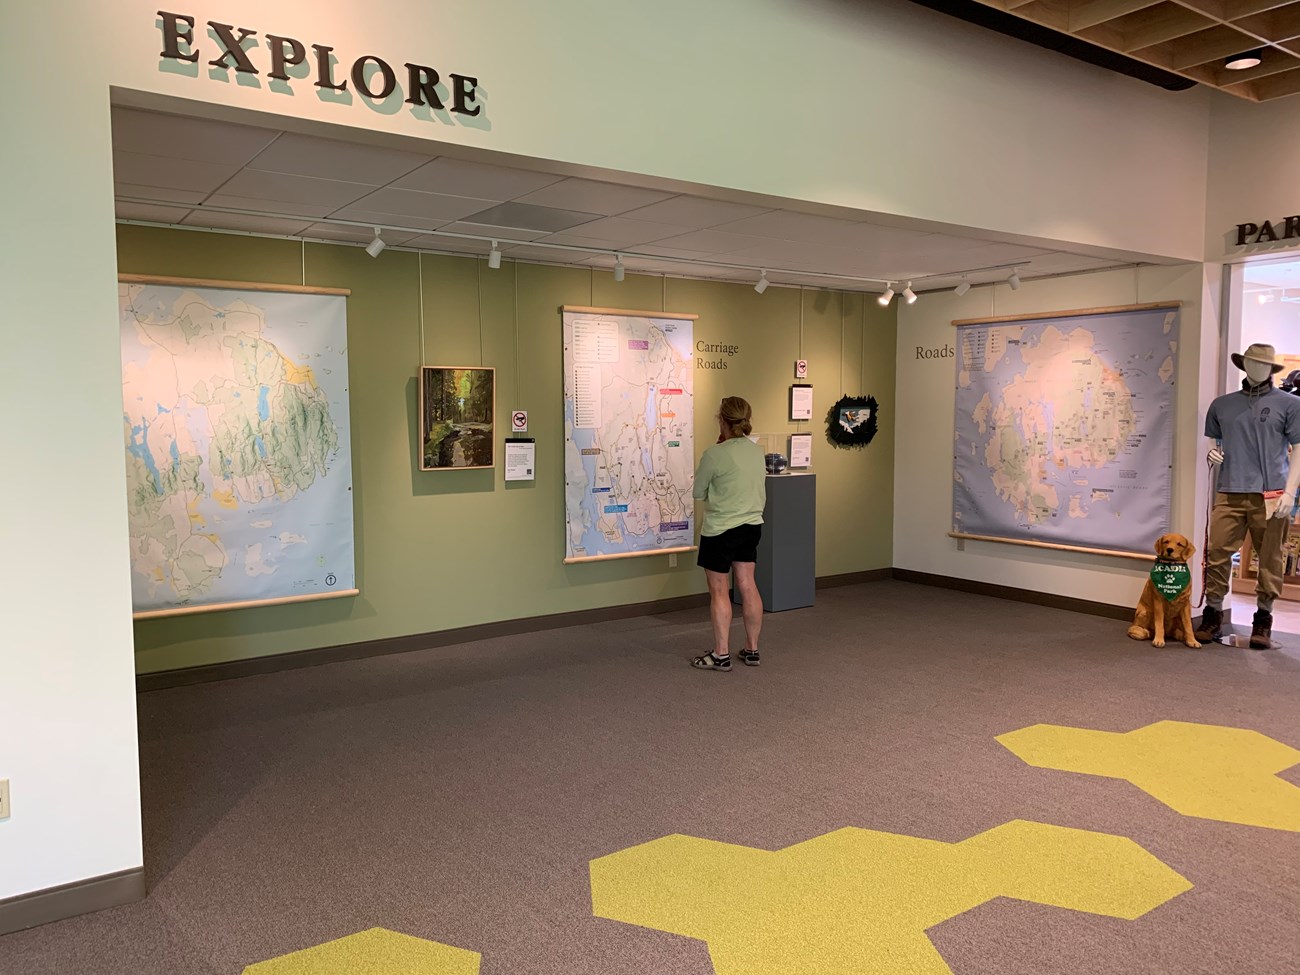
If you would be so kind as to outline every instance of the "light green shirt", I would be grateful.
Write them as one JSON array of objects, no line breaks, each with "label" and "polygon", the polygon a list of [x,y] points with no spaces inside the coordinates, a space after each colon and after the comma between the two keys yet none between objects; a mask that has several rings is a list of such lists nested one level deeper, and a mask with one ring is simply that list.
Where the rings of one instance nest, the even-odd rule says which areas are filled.
[{"label": "light green shirt", "polygon": [[735,437],[707,449],[701,457],[695,475],[693,497],[707,502],[707,511],[700,531],[703,536],[716,536],[736,526],[748,524],[762,524],[766,495],[766,472],[763,449],[745,437]]}]

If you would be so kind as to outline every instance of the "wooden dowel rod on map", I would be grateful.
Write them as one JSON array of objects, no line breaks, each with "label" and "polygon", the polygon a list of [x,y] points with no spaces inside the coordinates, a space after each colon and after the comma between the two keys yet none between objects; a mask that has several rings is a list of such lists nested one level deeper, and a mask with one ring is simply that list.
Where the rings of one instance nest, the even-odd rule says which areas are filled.
[{"label": "wooden dowel rod on map", "polygon": [[1114,550],[1103,549],[1060,543],[1052,543],[955,532],[948,532],[947,536],[956,539],[1001,543],[1065,551],[1149,561],[1155,561],[1155,555]]},{"label": "wooden dowel rod on map", "polygon": [[249,282],[214,280],[196,278],[133,274],[118,274],[118,282],[129,284],[151,284],[187,287],[212,288],[305,294],[350,296],[351,291],[347,288],[335,288],[259,282]]},{"label": "wooden dowel rod on map", "polygon": [[636,557],[675,554],[696,551],[698,547],[692,546],[665,549],[657,549],[648,551],[620,553],[605,555],[574,557],[564,558],[564,564],[598,561]]},{"label": "wooden dowel rod on map", "polygon": [[224,611],[290,604],[336,598],[358,596],[360,590],[355,588],[350,590],[259,600],[255,600],[206,605],[179,607],[171,609],[138,612],[133,614],[133,620],[142,620],[210,612]]},{"label": "wooden dowel rod on map", "polygon": [[1122,313],[1167,308],[1172,309],[1181,308],[1182,301],[1171,301],[1120,306],[1033,313],[987,318],[955,320],[950,323],[955,327],[973,325],[1005,323],[1046,319],[1055,319],[1082,316]]},{"label": "wooden dowel rod on map", "polygon": [[662,311],[634,310],[599,307],[563,305],[560,309],[563,313],[599,314],[661,319],[698,320],[699,315],[692,313],[679,313]]}]

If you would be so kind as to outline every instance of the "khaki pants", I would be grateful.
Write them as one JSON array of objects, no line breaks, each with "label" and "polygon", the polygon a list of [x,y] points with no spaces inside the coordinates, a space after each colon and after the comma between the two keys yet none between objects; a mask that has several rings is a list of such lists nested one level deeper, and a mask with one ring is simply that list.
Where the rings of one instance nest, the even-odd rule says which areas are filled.
[{"label": "khaki pants", "polygon": [[1257,599],[1258,607],[1270,612],[1275,599],[1281,591],[1285,558],[1283,548],[1289,532],[1290,517],[1267,518],[1263,495],[1258,493],[1218,493],[1210,518],[1207,558],[1206,598],[1208,604],[1220,606],[1229,588],[1232,555],[1240,549],[1248,531],[1258,558]]}]

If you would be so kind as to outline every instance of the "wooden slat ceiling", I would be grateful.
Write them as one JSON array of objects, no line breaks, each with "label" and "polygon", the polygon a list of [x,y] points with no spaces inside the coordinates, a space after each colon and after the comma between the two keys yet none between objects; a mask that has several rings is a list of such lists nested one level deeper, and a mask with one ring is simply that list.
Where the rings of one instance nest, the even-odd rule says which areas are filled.
[{"label": "wooden slat ceiling", "polygon": [[[977,0],[983,4],[1254,102],[1300,93],[1300,0],[1072,0]],[[1246,70],[1229,70],[1224,67],[1226,57],[1262,48],[1261,65]]]}]

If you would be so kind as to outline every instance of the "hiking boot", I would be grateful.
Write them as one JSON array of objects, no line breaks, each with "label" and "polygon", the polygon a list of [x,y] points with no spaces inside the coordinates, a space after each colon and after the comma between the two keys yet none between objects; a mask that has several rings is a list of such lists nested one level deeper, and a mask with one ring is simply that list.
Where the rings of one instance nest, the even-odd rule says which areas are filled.
[{"label": "hiking boot", "polygon": [[1270,649],[1272,645],[1271,637],[1272,617],[1271,612],[1260,609],[1254,614],[1249,645],[1251,649]]},{"label": "hiking boot", "polygon": [[1203,611],[1200,623],[1194,631],[1196,639],[1200,642],[1205,643],[1217,641],[1221,637],[1223,618],[1222,610],[1207,605]]}]

